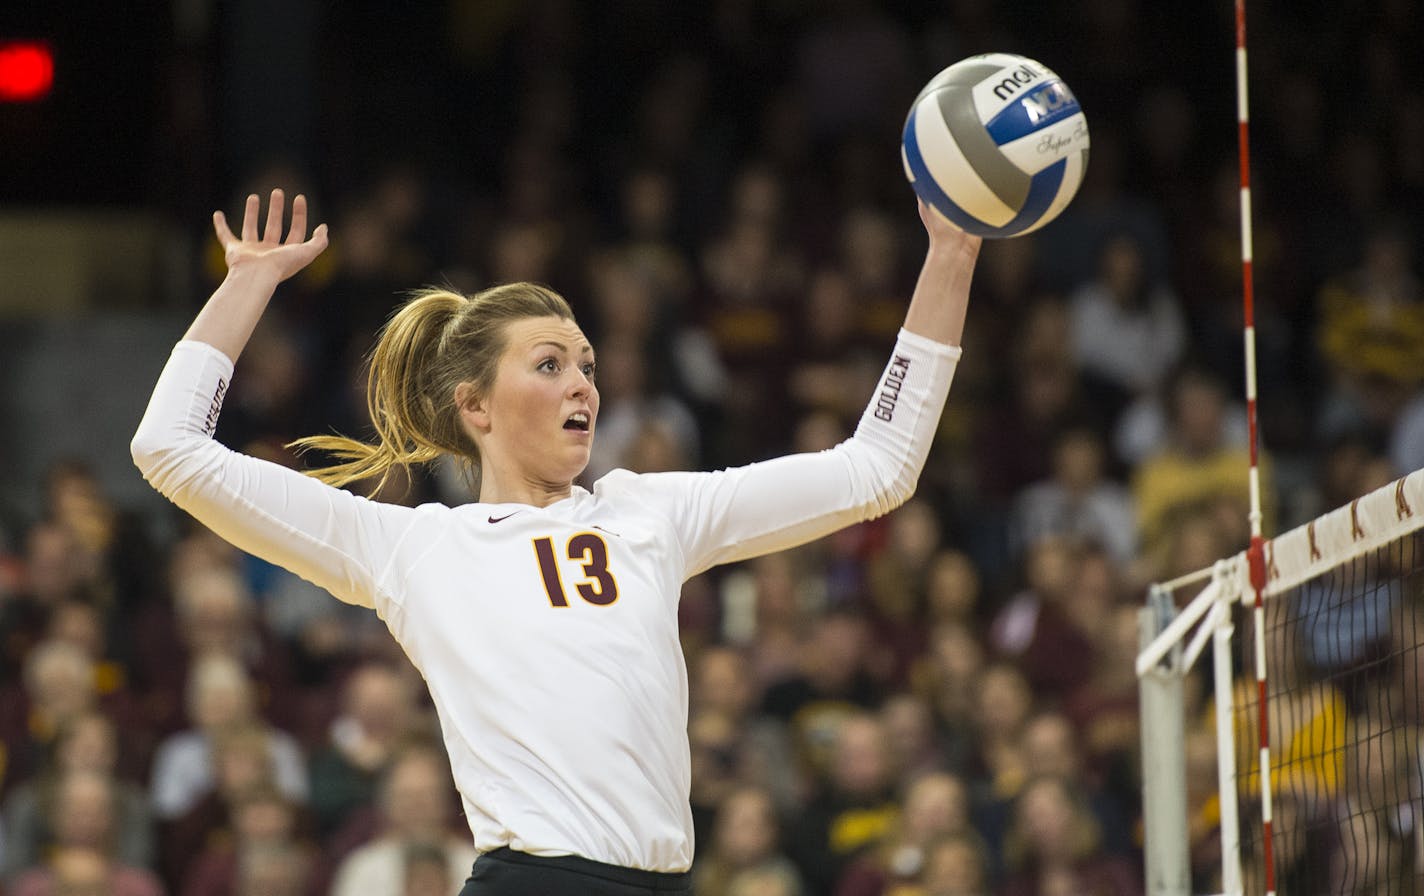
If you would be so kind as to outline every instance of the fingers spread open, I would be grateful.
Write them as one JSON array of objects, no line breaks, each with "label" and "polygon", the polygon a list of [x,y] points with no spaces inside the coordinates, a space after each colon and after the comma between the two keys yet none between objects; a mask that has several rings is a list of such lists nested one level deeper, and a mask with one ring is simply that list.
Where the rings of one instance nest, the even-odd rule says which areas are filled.
[{"label": "fingers spread open", "polygon": [[242,226],[242,240],[247,241],[256,241],[258,237],[258,220],[260,212],[260,199],[256,193],[247,196]]},{"label": "fingers spread open", "polygon": [[288,244],[295,244],[303,242],[306,237],[307,215],[307,203],[304,194],[298,194],[293,201],[291,223],[286,242]]},{"label": "fingers spread open", "polygon": [[270,196],[269,205],[263,241],[270,243],[280,243],[284,212],[284,193],[279,189],[273,189]]}]

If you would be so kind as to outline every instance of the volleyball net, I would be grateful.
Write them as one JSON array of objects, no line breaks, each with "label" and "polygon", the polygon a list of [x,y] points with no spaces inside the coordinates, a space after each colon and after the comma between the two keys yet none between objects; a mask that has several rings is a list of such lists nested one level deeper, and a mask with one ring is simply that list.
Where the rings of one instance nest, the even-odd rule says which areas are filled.
[{"label": "volleyball net", "polygon": [[1136,666],[1141,684],[1148,894],[1412,894],[1424,891],[1424,562],[1424,471],[1418,471],[1265,543],[1259,557],[1263,583],[1259,610],[1247,551],[1222,560],[1206,570],[1154,586],[1142,615],[1142,649]]}]

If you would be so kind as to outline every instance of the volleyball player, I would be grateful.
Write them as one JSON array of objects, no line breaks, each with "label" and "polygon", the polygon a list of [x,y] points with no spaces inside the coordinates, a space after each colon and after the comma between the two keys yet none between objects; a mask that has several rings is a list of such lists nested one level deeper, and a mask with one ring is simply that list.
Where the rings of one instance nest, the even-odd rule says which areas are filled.
[{"label": "volleyball player", "polygon": [[[428,683],[476,848],[481,852],[463,895],[685,893],[693,855],[686,667],[679,645],[676,608],[682,582],[709,567],[786,549],[894,509],[915,490],[958,359],[969,285],[980,244],[920,206],[930,245],[898,341],[854,436],[833,449],[711,473],[607,474],[588,491],[574,484],[588,460],[599,408],[594,354],[563,298],[542,286],[509,283],[469,297],[432,289],[407,302],[384,327],[372,357],[368,395],[378,444],[324,437],[303,442],[334,452],[343,462],[309,476],[228,450],[211,439],[235,363],[277,285],[309,264],[328,244],[324,224],[306,238],[307,203],[298,195],[284,241],[284,194],[274,189],[261,233],[259,196],[248,196],[240,237],[214,214],[229,271],[169,358],[131,446],[136,463],[154,487],[237,547],[290,569],[345,601],[375,609]],[[477,469],[479,504],[411,508],[377,503],[332,486],[382,476],[396,465],[430,460],[449,454]]]}]

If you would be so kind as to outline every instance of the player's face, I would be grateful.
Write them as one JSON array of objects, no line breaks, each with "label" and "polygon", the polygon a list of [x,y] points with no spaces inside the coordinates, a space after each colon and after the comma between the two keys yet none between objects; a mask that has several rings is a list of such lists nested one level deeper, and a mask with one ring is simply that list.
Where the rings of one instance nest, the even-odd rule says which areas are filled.
[{"label": "player's face", "polygon": [[495,464],[529,481],[553,485],[567,485],[581,473],[587,464],[599,406],[599,395],[593,381],[595,355],[581,329],[572,321],[550,316],[513,321],[506,328],[506,349],[500,361],[495,380],[485,404],[488,414],[488,428],[482,440],[481,448],[485,464]]}]

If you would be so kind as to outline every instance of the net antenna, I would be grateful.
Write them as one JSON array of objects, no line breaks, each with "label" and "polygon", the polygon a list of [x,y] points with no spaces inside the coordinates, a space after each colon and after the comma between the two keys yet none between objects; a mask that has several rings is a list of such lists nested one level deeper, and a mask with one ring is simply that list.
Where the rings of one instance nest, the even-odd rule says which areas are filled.
[{"label": "net antenna", "polygon": [[[1263,771],[1271,768],[1267,701],[1266,626],[1263,595],[1266,585],[1266,573],[1259,466],[1259,436],[1257,402],[1257,375],[1254,306],[1252,215],[1250,176],[1248,80],[1245,0],[1235,0],[1235,55],[1236,69],[1239,161],[1245,376],[1249,447],[1249,508],[1250,542],[1247,554],[1250,582],[1254,595],[1255,672],[1257,689],[1259,766]],[[1275,896],[1276,889],[1273,844],[1273,810],[1270,786],[1261,786],[1262,861],[1265,896]]]},{"label": "net antenna", "polygon": [[[1140,619],[1140,651],[1136,669],[1139,679],[1143,752],[1146,889],[1148,896],[1184,896],[1191,892],[1182,693],[1180,683],[1210,641],[1213,649],[1220,825],[1222,849],[1221,890],[1229,896],[1244,893],[1240,855],[1241,839],[1236,797],[1237,782],[1232,647],[1234,632],[1232,608],[1242,595],[1237,585],[1245,578],[1252,593],[1259,766],[1264,776],[1271,767],[1267,699],[1264,596],[1267,569],[1260,484],[1249,139],[1249,114],[1245,0],[1234,0],[1245,378],[1249,447],[1249,549],[1242,555],[1218,562],[1213,568],[1153,586]],[[1271,787],[1261,786],[1264,896],[1275,896]],[[1178,612],[1174,594],[1184,589],[1199,589],[1195,597]],[[1193,637],[1183,650],[1182,641],[1190,631]]]}]

